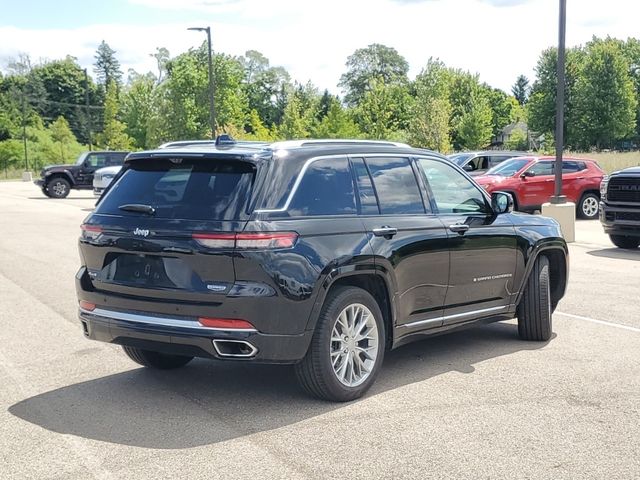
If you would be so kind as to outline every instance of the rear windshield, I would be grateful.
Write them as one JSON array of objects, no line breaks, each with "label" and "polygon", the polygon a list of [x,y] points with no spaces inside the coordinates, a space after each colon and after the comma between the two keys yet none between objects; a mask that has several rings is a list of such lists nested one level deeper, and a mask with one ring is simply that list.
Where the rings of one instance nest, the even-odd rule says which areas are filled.
[{"label": "rear windshield", "polygon": [[194,161],[184,160],[177,164],[167,160],[135,162],[123,175],[100,202],[96,210],[98,214],[114,214],[126,216],[139,216],[145,214],[120,208],[124,205],[149,205],[155,210],[154,216],[160,218],[174,218],[200,220],[235,220],[247,218],[247,209],[255,171],[250,163],[199,160]]}]

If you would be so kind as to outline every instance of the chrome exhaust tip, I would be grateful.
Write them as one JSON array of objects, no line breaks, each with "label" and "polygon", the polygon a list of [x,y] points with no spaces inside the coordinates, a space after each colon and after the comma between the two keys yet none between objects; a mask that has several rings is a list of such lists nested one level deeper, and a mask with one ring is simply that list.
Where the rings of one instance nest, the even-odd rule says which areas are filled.
[{"label": "chrome exhaust tip", "polygon": [[217,339],[212,341],[217,354],[222,357],[245,358],[253,357],[259,351],[256,347],[247,341],[239,340],[221,340]]}]

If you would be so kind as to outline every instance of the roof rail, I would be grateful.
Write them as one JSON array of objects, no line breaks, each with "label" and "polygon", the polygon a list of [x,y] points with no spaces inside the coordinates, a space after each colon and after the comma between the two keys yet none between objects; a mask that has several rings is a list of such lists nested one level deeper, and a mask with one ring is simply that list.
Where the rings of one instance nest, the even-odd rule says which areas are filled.
[{"label": "roof rail", "polygon": [[306,140],[289,140],[272,143],[270,146],[273,150],[319,145],[353,145],[390,146],[410,148],[410,145],[403,143],[388,141],[374,140],[342,139],[310,139]]}]

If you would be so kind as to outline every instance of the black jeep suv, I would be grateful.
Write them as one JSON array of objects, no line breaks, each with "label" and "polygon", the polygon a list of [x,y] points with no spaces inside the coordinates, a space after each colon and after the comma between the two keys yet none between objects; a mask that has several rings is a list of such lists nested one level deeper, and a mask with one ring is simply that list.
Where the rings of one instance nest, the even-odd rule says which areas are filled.
[{"label": "black jeep suv", "polygon": [[546,341],[551,337],[551,315],[565,291],[568,274],[567,246],[555,221],[543,217],[512,213],[511,196],[497,192],[490,197],[465,172],[437,153],[386,142],[344,141],[299,141],[260,146],[198,146],[133,153],[81,227],[80,250],[82,266],[76,276],[80,320],[86,337],[122,345],[129,357],[143,366],[164,369],[181,367],[195,357],[234,361],[294,364],[299,381],[309,393],[325,399],[345,401],[359,397],[371,386],[382,364],[385,351],[423,337],[481,323],[518,318],[519,335],[526,340]]},{"label": "black jeep suv", "polygon": [[118,151],[92,151],[82,153],[78,158],[75,164],[57,165],[47,166],[41,170],[41,178],[34,181],[35,184],[39,186],[47,197],[54,198],[63,198],[67,197],[71,189],[92,189],[94,172],[99,169],[108,166],[122,165],[126,156],[130,152]]},{"label": "black jeep suv", "polygon": [[615,172],[603,180],[601,186],[600,219],[605,231],[609,236],[613,244],[620,248],[629,249],[636,249],[640,244],[640,167],[633,167],[621,171]]}]

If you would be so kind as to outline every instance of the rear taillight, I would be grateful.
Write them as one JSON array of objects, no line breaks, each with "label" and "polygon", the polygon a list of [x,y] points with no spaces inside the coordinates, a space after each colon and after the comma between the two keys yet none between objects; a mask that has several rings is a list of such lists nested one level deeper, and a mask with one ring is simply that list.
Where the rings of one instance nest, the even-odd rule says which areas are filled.
[{"label": "rear taillight", "polygon": [[209,248],[226,248],[249,249],[284,249],[293,247],[298,237],[297,233],[293,232],[247,232],[243,233],[193,233],[192,238],[202,245]]},{"label": "rear taillight", "polygon": [[212,328],[235,330],[255,330],[255,327],[249,322],[245,320],[237,319],[214,318],[206,317],[199,317],[198,322],[205,327]]},{"label": "rear taillight", "polygon": [[101,235],[103,231],[101,227],[99,226],[84,224],[82,224],[80,228],[81,228],[82,239],[92,240],[95,239]]},{"label": "rear taillight", "polygon": [[84,310],[89,311],[93,311],[96,307],[96,305],[92,303],[82,300],[80,300],[79,303],[79,307]]}]

